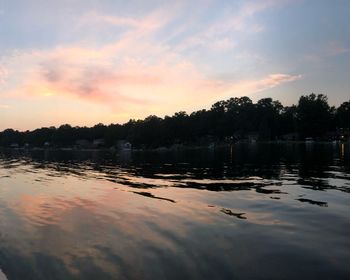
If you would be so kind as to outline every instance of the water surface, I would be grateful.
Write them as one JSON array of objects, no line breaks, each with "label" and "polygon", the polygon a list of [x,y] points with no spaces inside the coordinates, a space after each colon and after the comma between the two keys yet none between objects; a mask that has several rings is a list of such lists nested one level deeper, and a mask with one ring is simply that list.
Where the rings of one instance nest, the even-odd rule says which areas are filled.
[{"label": "water surface", "polygon": [[239,144],[227,149],[156,153],[146,152],[115,154],[106,152],[50,151],[0,151],[0,267],[8,279],[219,279],[350,279],[350,146],[346,144]]}]

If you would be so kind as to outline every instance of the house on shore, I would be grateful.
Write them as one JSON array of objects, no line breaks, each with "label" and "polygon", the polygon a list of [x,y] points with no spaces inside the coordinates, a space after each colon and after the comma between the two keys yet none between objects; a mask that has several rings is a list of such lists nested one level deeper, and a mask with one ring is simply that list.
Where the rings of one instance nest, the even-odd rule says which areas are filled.
[{"label": "house on shore", "polygon": [[119,140],[118,142],[117,140],[116,146],[118,150],[124,151],[131,150],[132,148],[132,144],[129,142],[125,140]]},{"label": "house on shore", "polygon": [[19,144],[17,143],[12,143],[10,146],[10,147],[16,149],[14,148],[19,148]]},{"label": "house on shore", "polygon": [[100,148],[105,147],[105,140],[101,138],[102,139],[97,139],[93,140],[92,146],[95,148]]},{"label": "house on shore", "polygon": [[92,147],[92,143],[89,141],[85,139],[78,139],[80,140],[76,140],[75,144],[77,148],[90,148]]}]

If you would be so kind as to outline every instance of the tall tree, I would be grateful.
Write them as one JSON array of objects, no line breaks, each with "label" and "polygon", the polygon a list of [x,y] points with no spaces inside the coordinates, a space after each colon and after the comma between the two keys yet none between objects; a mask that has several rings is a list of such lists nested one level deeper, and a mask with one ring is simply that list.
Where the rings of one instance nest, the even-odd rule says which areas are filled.
[{"label": "tall tree", "polygon": [[257,107],[257,117],[256,122],[259,126],[259,138],[268,140],[273,139],[279,134],[279,129],[280,115],[282,111],[283,107],[279,101],[275,101],[271,98],[263,98],[257,102],[256,109]]},{"label": "tall tree", "polygon": [[350,101],[348,101],[341,104],[336,111],[337,125],[342,128],[350,128]]},{"label": "tall tree", "polygon": [[315,95],[313,92],[312,94],[303,96],[300,97],[297,109],[298,123],[298,129],[302,137],[320,137],[328,131],[331,120],[331,109],[328,103],[328,97],[322,94]]}]

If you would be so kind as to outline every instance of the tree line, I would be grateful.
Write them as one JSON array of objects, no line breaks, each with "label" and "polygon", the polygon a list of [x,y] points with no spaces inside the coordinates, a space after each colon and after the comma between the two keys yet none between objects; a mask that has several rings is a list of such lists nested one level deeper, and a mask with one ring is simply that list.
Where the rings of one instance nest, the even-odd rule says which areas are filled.
[{"label": "tree line", "polygon": [[45,127],[29,131],[20,131],[9,129],[0,132],[0,146],[8,147],[13,145],[20,146],[41,147],[45,145],[50,145],[58,147],[71,147],[82,141],[91,142],[97,139],[103,140],[103,145],[107,147],[114,146],[120,140],[128,141],[135,147],[154,148],[163,146],[168,147],[175,144],[196,145],[207,144],[213,142],[236,141],[253,138],[257,140],[303,140],[310,137],[316,140],[335,140],[341,137],[348,137],[350,125],[350,100],[343,103],[337,108],[329,105],[327,96],[322,94],[311,94],[301,96],[297,105],[284,106],[277,100],[270,98],[263,98],[255,103],[248,97],[236,97],[216,102],[209,110],[204,109],[188,114],[182,111],[176,113],[172,116],[166,116],[162,118],[152,115],[142,120],[131,120],[126,123],[105,125],[100,123],[92,127],[73,127],[69,124],[65,124],[58,127]]}]

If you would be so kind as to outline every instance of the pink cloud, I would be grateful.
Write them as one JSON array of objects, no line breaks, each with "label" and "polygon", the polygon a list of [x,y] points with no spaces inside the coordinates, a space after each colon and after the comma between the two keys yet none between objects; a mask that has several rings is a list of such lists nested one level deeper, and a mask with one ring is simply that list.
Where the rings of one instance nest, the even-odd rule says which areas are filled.
[{"label": "pink cloud", "polygon": [[214,99],[212,94],[209,99],[213,102],[217,100],[219,95],[221,99],[230,97],[234,96],[253,95],[259,92],[276,87],[280,85],[298,80],[303,77],[300,75],[293,75],[278,73],[274,74],[270,74],[262,78],[253,80],[243,80],[232,83],[226,83],[218,81],[205,84],[208,89],[208,93],[213,92],[221,93],[214,96],[217,99]]},{"label": "pink cloud", "polygon": [[152,32],[163,27],[174,18],[175,15],[174,10],[169,10],[159,9],[161,10],[156,10],[149,14],[145,16],[140,18],[136,17],[126,17],[114,15],[105,14],[101,14],[93,12],[84,15],[80,18],[79,23],[77,27],[79,29],[84,29],[87,27],[101,28],[117,26],[118,27],[123,27],[127,29],[127,35],[133,35]]},{"label": "pink cloud", "polygon": [[326,47],[326,52],[328,56],[334,56],[350,52],[350,48],[345,46],[344,44],[338,41],[331,41],[333,42],[329,42],[327,49]]},{"label": "pink cloud", "polygon": [[270,8],[285,4],[284,3],[288,0],[265,0],[263,1],[247,1],[240,7],[236,13],[229,13],[227,17],[218,19],[220,20],[214,22],[202,31],[188,38],[178,46],[179,51],[195,46],[208,46],[210,49],[219,51],[231,49],[237,44],[229,37],[236,33],[257,33],[263,31],[265,27],[255,21],[253,16]]},{"label": "pink cloud", "polygon": [[[159,29],[170,21],[173,14],[155,12],[140,19],[136,18],[128,18],[91,14],[84,17],[84,24],[105,24],[129,27],[126,31],[120,34],[118,38],[99,47],[94,45],[78,44],[67,46],[59,46],[49,49],[40,49],[17,53],[9,58],[6,65],[7,72],[15,82],[7,85],[7,89],[1,92],[2,96],[19,100],[30,100],[37,104],[47,104],[59,100],[65,100],[69,104],[83,104],[88,108],[92,103],[97,112],[102,111],[113,115],[113,121],[123,121],[129,118],[141,118],[151,114],[165,115],[180,110],[190,111],[197,107],[202,107],[216,100],[233,96],[248,95],[300,79],[300,75],[276,74],[268,74],[261,78],[253,80],[242,80],[234,83],[210,77],[207,70],[197,64],[189,58],[184,57],[180,50],[168,46],[166,42],[157,40],[154,35]],[[225,22],[221,22],[211,28],[208,33],[199,34],[191,40],[212,40],[210,46],[211,50],[226,51],[234,47],[235,43],[230,38],[223,36],[216,40],[211,39],[217,29],[222,27]],[[273,4],[247,4],[242,10],[239,17],[231,23],[231,27],[235,25],[237,29],[242,24],[246,24],[248,18]],[[5,76],[0,72],[0,79]]]},{"label": "pink cloud", "polygon": [[[120,115],[132,117],[143,117],[149,114],[158,114],[162,115],[182,109],[191,111],[191,106],[199,102],[204,105],[216,100],[232,96],[248,95],[300,79],[301,75],[271,74],[256,80],[244,80],[233,83],[205,77],[198,67],[174,53],[156,49],[158,60],[149,62],[138,58],[124,58],[113,64],[115,57],[124,52],[123,47],[114,53],[109,51],[107,45],[102,51],[78,47],[59,48],[43,51],[35,51],[28,54],[29,58],[20,57],[20,60],[32,61],[32,65],[28,68],[21,84],[11,91],[7,92],[7,96],[17,96],[17,98],[33,98],[46,99],[54,97],[66,98],[68,101],[72,98],[78,101],[97,103],[108,107],[113,111],[117,111]],[[144,48],[151,55],[155,55],[149,47],[147,42]],[[133,52],[139,53],[140,43]],[[125,44],[131,49],[132,45]]]},{"label": "pink cloud", "polygon": [[278,86],[283,83],[295,81],[301,79],[302,77],[303,76],[299,75],[279,74],[271,74],[267,77],[258,81],[251,83],[255,86],[255,90],[256,92],[264,90]]},{"label": "pink cloud", "polygon": [[343,44],[342,42],[338,41],[332,41],[318,48],[312,53],[305,56],[306,59],[313,62],[320,62],[324,60],[325,59],[333,57],[344,54],[350,52],[350,48]]},{"label": "pink cloud", "polygon": [[95,13],[91,13],[84,16],[81,20],[81,25],[102,24],[107,24],[117,26],[121,26],[140,29],[153,29],[158,28],[164,24],[164,18],[159,16],[162,14],[156,14],[158,15],[153,14],[145,18],[141,19],[134,18],[130,17],[124,17],[107,15],[103,15]]},{"label": "pink cloud", "polygon": [[4,84],[5,82],[6,77],[8,76],[8,72],[6,68],[0,65],[0,85]]}]

